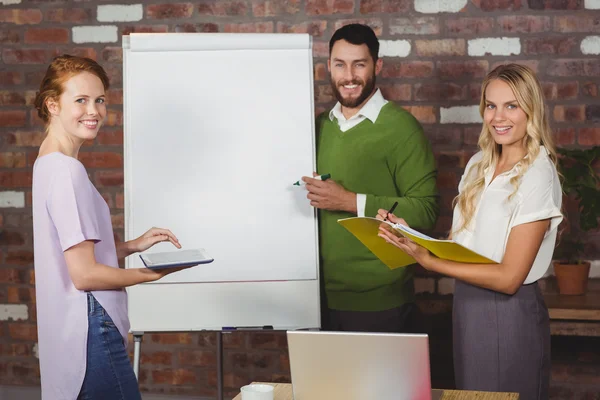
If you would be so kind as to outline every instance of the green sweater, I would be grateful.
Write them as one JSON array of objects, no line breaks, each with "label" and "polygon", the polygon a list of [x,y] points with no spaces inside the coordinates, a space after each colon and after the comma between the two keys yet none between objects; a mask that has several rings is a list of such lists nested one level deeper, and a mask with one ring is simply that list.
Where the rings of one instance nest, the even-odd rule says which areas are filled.
[{"label": "green sweater", "polygon": [[[317,164],[319,173],[331,173],[331,178],[351,192],[367,194],[365,216],[375,217],[379,208],[388,209],[398,200],[398,205],[394,214],[405,219],[410,226],[419,229],[427,229],[433,227],[439,212],[435,160],[429,143],[418,121],[410,113],[389,101],[383,106],[375,123],[367,119],[345,132],[341,131],[336,120],[330,121],[328,112],[321,114],[316,120],[317,138]],[[355,311],[378,311],[393,308],[414,300],[413,269],[408,267],[391,270],[378,259],[369,249],[338,223],[338,219],[356,216],[347,212],[319,210],[320,251],[322,275],[326,291],[328,307],[332,309]]]}]

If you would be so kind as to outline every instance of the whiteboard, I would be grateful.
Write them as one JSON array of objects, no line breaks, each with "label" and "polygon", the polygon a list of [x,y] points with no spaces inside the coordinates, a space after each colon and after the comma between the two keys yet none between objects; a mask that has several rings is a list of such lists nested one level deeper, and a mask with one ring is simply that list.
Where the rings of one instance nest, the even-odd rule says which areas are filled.
[{"label": "whiteboard", "polygon": [[[291,184],[315,170],[315,154],[312,43],[308,34],[249,34],[167,33],[163,34],[133,34],[123,38],[125,215],[125,240],[136,238],[153,226],[170,228],[185,248],[204,248],[216,261],[173,274],[156,282],[128,288],[129,316],[133,332],[148,331],[218,330],[227,326],[273,326],[280,329],[319,327],[319,304],[318,225],[315,211],[306,199],[306,191]],[[133,255],[126,259],[126,268],[144,268],[139,256]],[[173,245],[162,243],[147,251],[156,252],[174,250]]]}]

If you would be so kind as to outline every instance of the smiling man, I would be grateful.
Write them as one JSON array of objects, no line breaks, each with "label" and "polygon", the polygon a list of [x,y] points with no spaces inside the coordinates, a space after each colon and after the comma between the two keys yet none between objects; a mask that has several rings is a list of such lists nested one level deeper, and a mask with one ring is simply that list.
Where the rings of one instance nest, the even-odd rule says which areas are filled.
[{"label": "smiling man", "polygon": [[418,121],[408,112],[391,102],[386,101],[376,86],[376,78],[382,69],[383,61],[378,57],[379,41],[370,27],[359,24],[349,24],[336,31],[329,43],[330,55],[328,66],[331,76],[331,85],[338,102],[331,111],[321,114],[316,120],[318,173],[330,173],[332,179],[324,181],[304,177],[311,205],[319,209],[321,269],[326,301],[323,305],[323,328],[327,330],[385,332],[410,332],[416,328],[410,325],[415,313],[413,275],[412,267],[390,270],[350,233],[337,223],[338,219],[357,215],[375,217],[379,208],[388,209],[398,201],[394,214],[405,219],[410,226],[419,229],[432,228],[439,213],[435,160],[429,144]]}]

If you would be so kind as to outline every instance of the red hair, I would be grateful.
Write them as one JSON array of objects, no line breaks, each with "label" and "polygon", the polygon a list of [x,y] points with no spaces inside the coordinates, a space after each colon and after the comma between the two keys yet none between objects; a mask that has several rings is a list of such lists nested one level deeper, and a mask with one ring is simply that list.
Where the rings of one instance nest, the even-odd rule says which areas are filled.
[{"label": "red hair", "polygon": [[95,61],[89,58],[73,56],[65,54],[54,58],[48,68],[40,86],[39,92],[36,95],[34,104],[39,116],[47,125],[50,120],[50,113],[47,106],[47,101],[50,99],[58,100],[64,91],[63,85],[67,80],[76,75],[83,72],[88,72],[98,77],[101,81],[104,87],[105,91],[109,89],[109,79],[104,69]]}]

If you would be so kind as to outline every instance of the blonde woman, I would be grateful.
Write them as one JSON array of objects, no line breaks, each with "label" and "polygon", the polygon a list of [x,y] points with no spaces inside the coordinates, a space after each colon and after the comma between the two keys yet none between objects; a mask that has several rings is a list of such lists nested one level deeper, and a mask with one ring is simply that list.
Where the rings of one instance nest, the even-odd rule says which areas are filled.
[{"label": "blonde woman", "polygon": [[[483,83],[480,112],[484,121],[478,144],[481,150],[470,159],[458,187],[459,193],[456,197],[451,235],[455,241],[499,263],[491,265],[463,264],[440,259],[410,240],[396,237],[382,226],[380,236],[410,254],[426,269],[456,278],[453,314],[453,337],[456,386],[460,389],[519,393],[522,399],[547,399],[550,367],[550,334],[548,313],[537,283],[547,270],[552,258],[558,226],[562,219],[561,208],[562,192],[556,168],[556,154],[547,120],[542,90],[534,73],[526,66],[510,64],[500,66],[489,73]],[[390,215],[387,219],[397,223],[404,223],[403,219]],[[379,219],[386,216],[386,210],[380,210]]]}]

